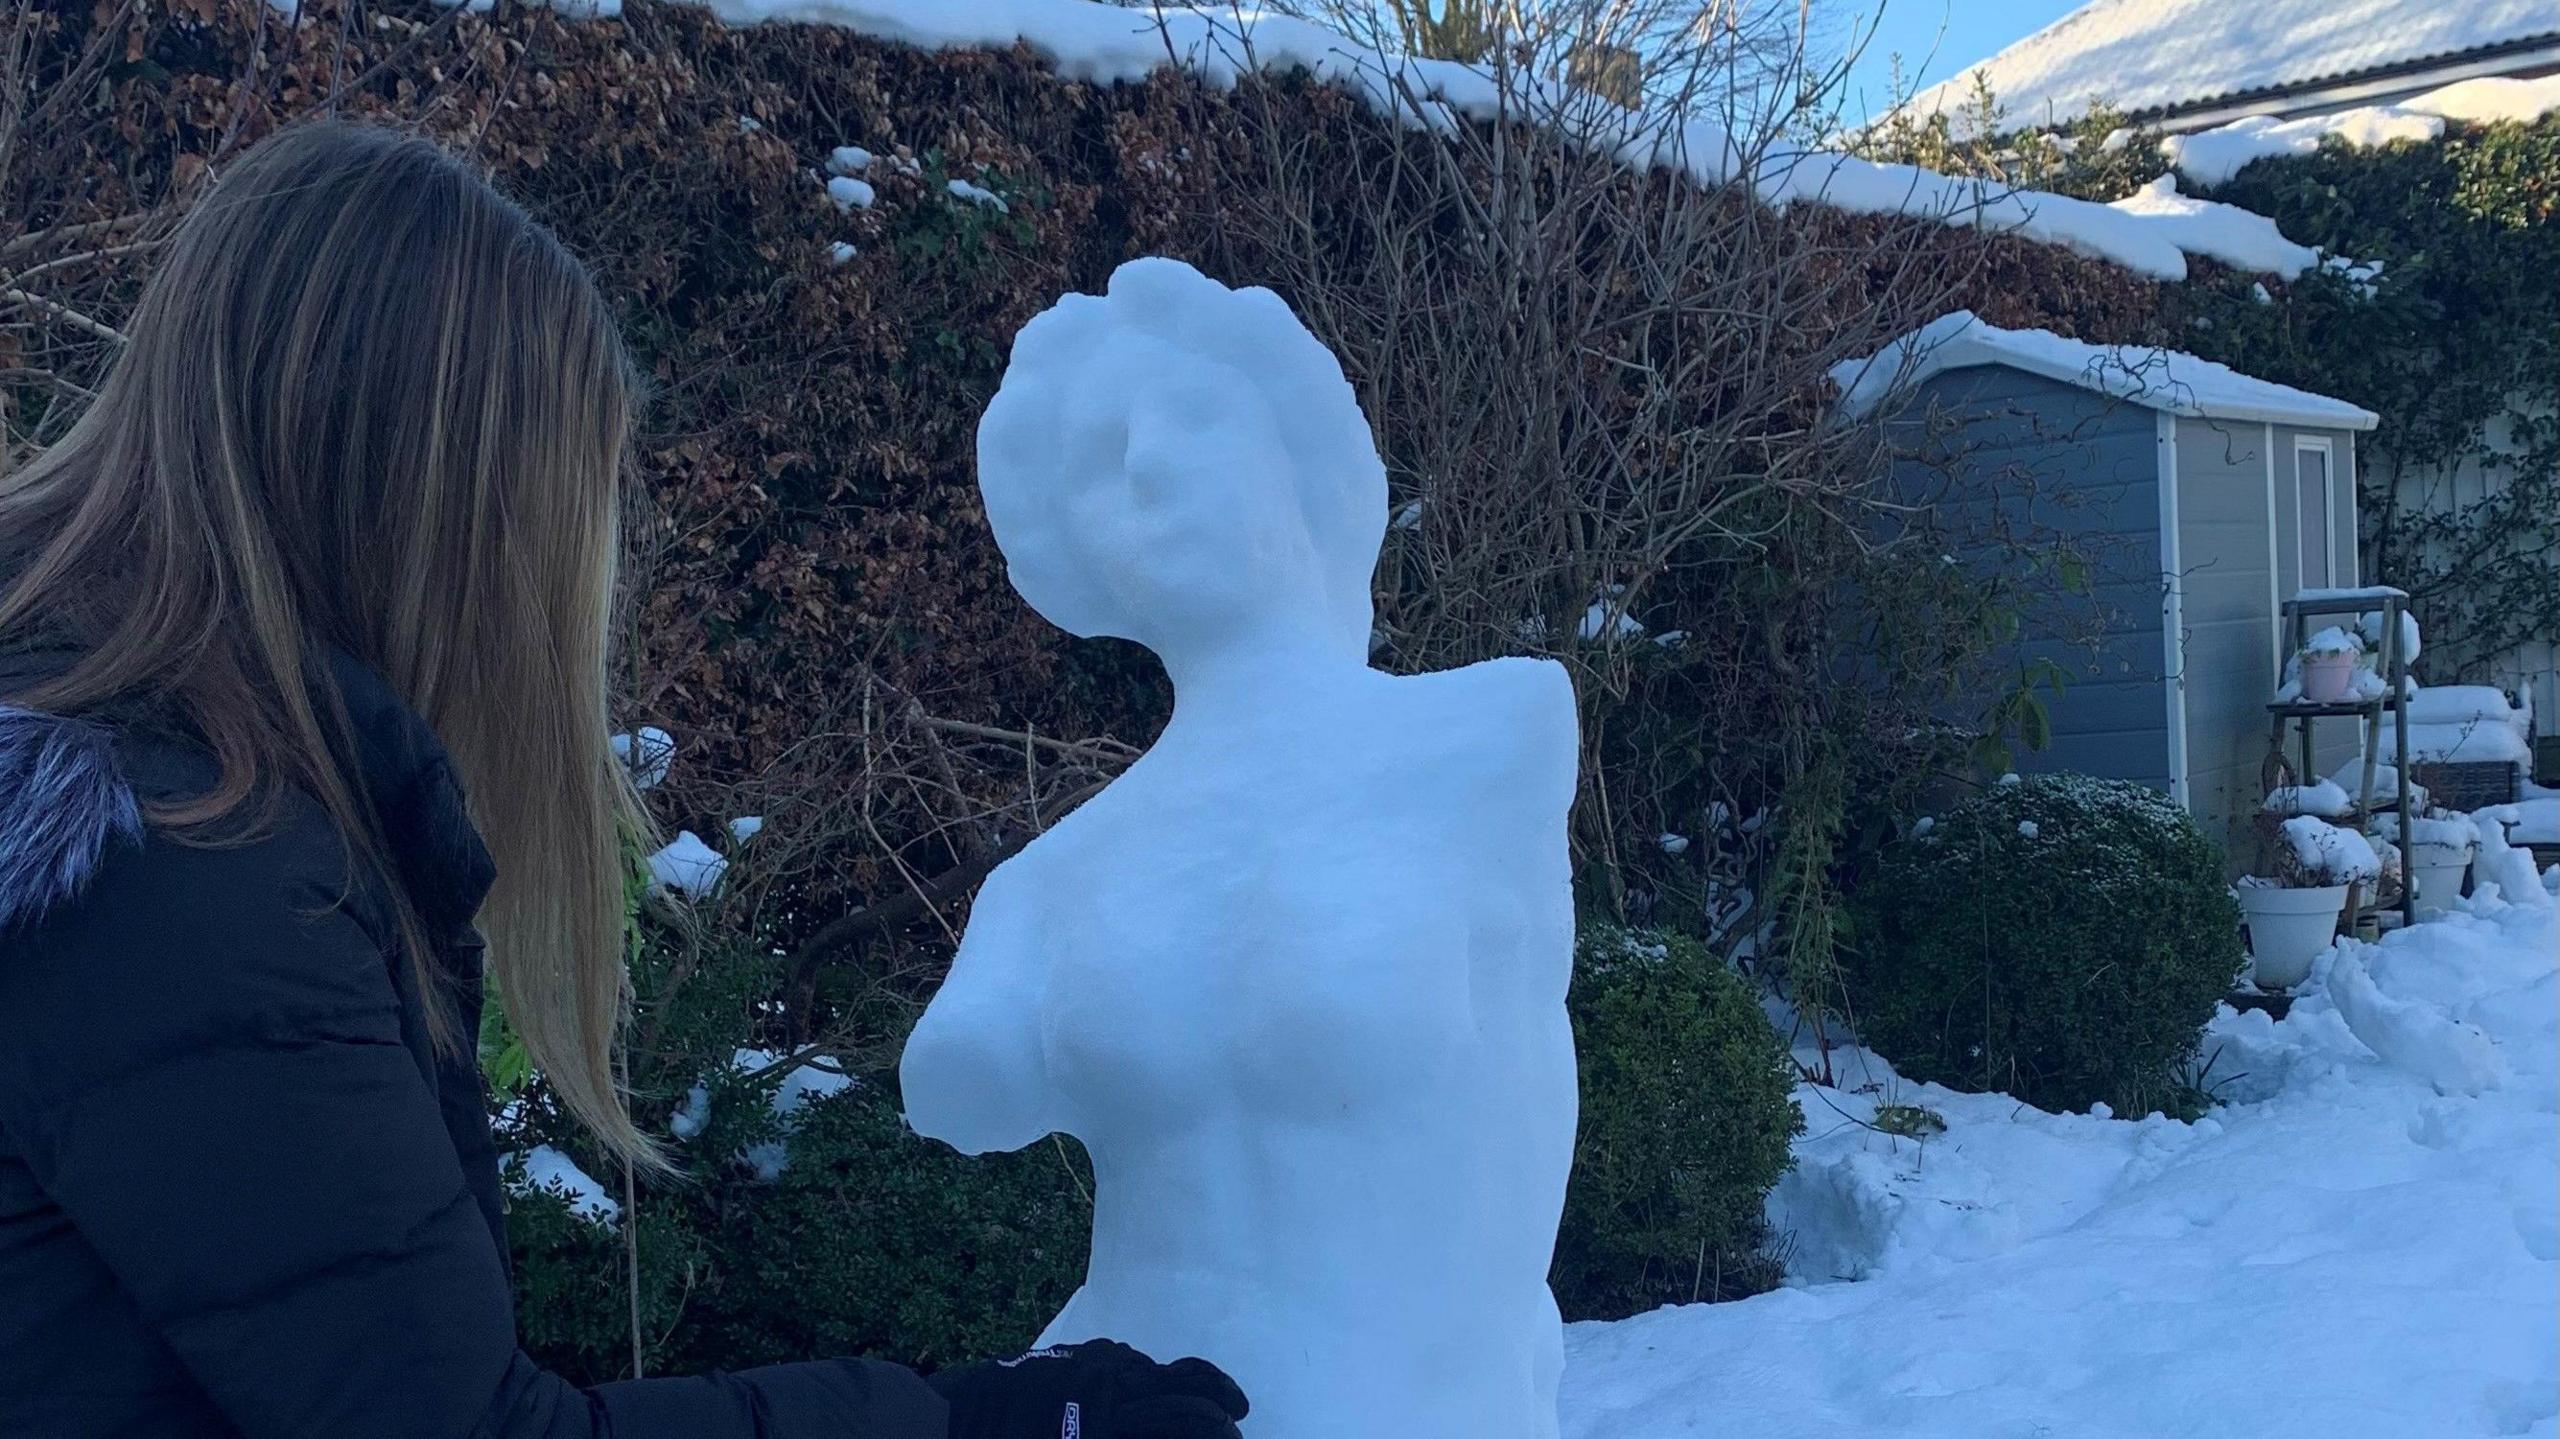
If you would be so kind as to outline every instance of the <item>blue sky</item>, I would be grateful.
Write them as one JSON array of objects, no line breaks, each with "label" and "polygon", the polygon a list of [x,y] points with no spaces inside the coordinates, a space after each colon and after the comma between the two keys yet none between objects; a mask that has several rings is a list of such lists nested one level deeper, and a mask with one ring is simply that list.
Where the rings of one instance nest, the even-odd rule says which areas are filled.
[{"label": "blue sky", "polygon": [[1921,86],[1944,80],[2079,7],[2083,0],[1856,0],[1857,33],[1876,28],[1850,77],[1849,120],[1878,115],[1891,103],[1892,56],[1900,51],[1906,81],[1915,77]]}]

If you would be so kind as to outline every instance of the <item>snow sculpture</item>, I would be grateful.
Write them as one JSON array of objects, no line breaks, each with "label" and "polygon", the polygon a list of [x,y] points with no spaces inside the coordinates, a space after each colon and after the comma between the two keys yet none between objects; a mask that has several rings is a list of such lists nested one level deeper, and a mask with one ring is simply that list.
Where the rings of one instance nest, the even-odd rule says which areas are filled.
[{"label": "snow sculpture", "polygon": [[901,1071],[911,1124],[970,1153],[1019,1148],[1059,1130],[1085,1143],[1097,1174],[1095,1229],[1087,1282],[1042,1335],[1044,1344],[1116,1337],[1164,1358],[1200,1353],[1234,1373],[1253,1399],[1252,1439],[1551,1439],[1562,1332],[1546,1279],[1570,1161],[1578,1099],[1565,997],[1573,939],[1565,829],[1578,755],[1573,697],[1560,667],[1518,658],[1410,678],[1370,670],[1371,575],[1387,521],[1383,469],[1339,364],[1268,290],[1232,291],[1171,260],[1125,264],[1102,297],[1070,295],[1023,330],[979,432],[980,487],[1015,586],[1041,614],[1073,633],[1135,639],[1163,658],[1178,694],[1166,732],[1123,776],[996,871],[983,887],[951,974],[908,1043]]}]

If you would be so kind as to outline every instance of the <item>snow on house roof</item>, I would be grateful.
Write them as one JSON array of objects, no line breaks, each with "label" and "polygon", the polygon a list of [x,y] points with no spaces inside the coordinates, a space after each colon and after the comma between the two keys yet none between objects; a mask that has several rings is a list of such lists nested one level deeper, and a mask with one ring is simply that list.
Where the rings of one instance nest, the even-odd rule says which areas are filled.
[{"label": "snow on house roof", "polygon": [[1979,73],[1989,81],[2003,130],[2071,122],[2101,102],[2138,115],[2390,71],[2543,39],[2560,40],[2560,8],[2550,0],[2092,0],[2069,15],[1912,98],[1908,108],[1919,115],[1943,111],[1962,128]]},{"label": "snow on house roof", "polygon": [[2478,77],[2392,103],[2362,106],[2289,120],[2267,115],[2249,116],[2221,126],[2163,138],[2159,149],[2177,171],[2206,186],[2223,184],[2254,159],[2311,154],[2325,138],[2353,148],[2370,148],[2400,141],[2427,141],[2439,138],[2448,119],[2478,124],[2500,121],[2532,122],[2560,107],[2560,73],[2534,78]]},{"label": "snow on house roof", "polygon": [[[1214,85],[1232,86],[1243,73],[1299,70],[1342,85],[1410,123],[1436,125],[1520,114],[1522,98],[1479,69],[1455,62],[1386,55],[1313,22],[1248,10],[1123,7],[1082,0],[688,0],[732,25],[798,22],[838,25],[874,38],[931,50],[1025,46],[1065,77],[1096,83],[1136,82],[1177,63]],[[1744,183],[1773,207],[1807,202],[1852,213],[1906,215],[2057,244],[2160,281],[2184,280],[2190,251],[2231,261],[2228,242],[2238,228],[2227,216],[2200,224],[2192,208],[2106,205],[1903,165],[1881,164],[1830,151],[1781,147],[1745,162],[1732,138],[1708,121],[1697,121],[1666,137],[1622,124],[1619,133],[1591,136],[1628,163],[1684,171],[1705,184]],[[548,0],[565,14],[605,18],[620,14],[621,0]],[[2300,267],[2265,265],[2289,276]],[[477,9],[490,0],[458,0]]]},{"label": "snow on house roof", "polygon": [[2367,431],[2379,423],[2375,413],[2341,400],[2258,379],[2191,354],[2157,348],[2096,345],[2040,330],[2008,330],[1980,321],[1969,311],[1956,311],[1929,323],[1871,356],[1842,362],[1829,371],[1850,414],[1867,414],[1891,396],[1945,372],[1982,365],[2002,365],[2172,414],[2256,423],[2278,423]]}]

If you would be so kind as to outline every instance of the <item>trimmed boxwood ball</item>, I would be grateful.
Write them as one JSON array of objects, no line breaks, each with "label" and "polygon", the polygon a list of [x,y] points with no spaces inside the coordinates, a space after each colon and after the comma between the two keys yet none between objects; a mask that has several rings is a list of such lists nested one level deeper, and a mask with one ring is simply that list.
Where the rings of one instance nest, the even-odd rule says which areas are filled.
[{"label": "trimmed boxwood ball", "polygon": [[[651,1372],[688,1373],[836,1354],[863,1354],[930,1368],[1025,1348],[1083,1279],[1091,1218],[1091,1169],[1072,1140],[973,1159],[906,1127],[893,1071],[864,1069],[853,1086],[800,1108],[786,1136],[767,1112],[774,1079],[751,1080],[720,1060],[741,1038],[732,1021],[764,991],[756,953],[742,947],[696,977],[660,1038],[670,1052],[641,1110],[645,1128],[660,1133],[693,1077],[705,1076],[709,1100],[701,1128],[667,1146],[679,1175],[636,1175],[637,1199],[617,1225],[588,1222],[549,1192],[516,1192],[509,1217],[522,1340],[539,1362],[583,1383],[628,1376],[635,1307]],[[1670,1303],[1742,1297],[1778,1283],[1762,1206],[1804,1124],[1792,1099],[1795,1071],[1749,985],[1685,935],[1595,925],[1578,938],[1569,1006],[1579,1056],[1581,1120],[1551,1282],[1567,1318],[1618,1318]],[[549,1142],[566,1150],[621,1201],[624,1179],[536,1093],[501,1126],[502,1148]],[[634,972],[645,995],[659,992],[674,950],[648,946]],[[789,1162],[773,1180],[759,1179],[742,1152],[780,1139]],[[638,1213],[636,1293],[624,1227]]]},{"label": "trimmed boxwood ball", "polygon": [[2103,1101],[2120,1114],[2193,1110],[2196,1098],[2183,1073],[2197,1053],[2201,1031],[2243,967],[2238,916],[2219,850],[2178,804],[2142,785],[2074,774],[2005,780],[1893,847],[1853,900],[1852,938],[1843,955],[1842,977],[1851,1020],[1861,1038],[1906,1076],[1966,1090],[2007,1092],[2047,1110],[2083,1110]]},{"label": "trimmed boxwood ball", "polygon": [[[975,1159],[913,1133],[903,1123],[893,1074],[880,1073],[802,1108],[787,1140],[788,1164],[773,1181],[759,1180],[737,1151],[777,1136],[763,1116],[763,1092],[730,1084],[713,1100],[711,1126],[693,1142],[670,1147],[686,1173],[671,1180],[644,1179],[640,1202],[638,1311],[651,1373],[691,1373],[840,1355],[883,1358],[925,1369],[1025,1350],[1083,1280],[1091,1219],[1089,1166],[1070,1140]],[[629,1376],[633,1295],[622,1228],[579,1219],[552,1193],[519,1191],[511,1197],[509,1223],[522,1341],[539,1362],[583,1383]],[[613,1194],[623,1192],[617,1172],[583,1154]]]},{"label": "trimmed boxwood ball", "polygon": [[1780,1271],[1768,1252],[1763,1200],[1791,1162],[1789,1143],[1805,1123],[1792,1100],[1795,1070],[1749,985],[1686,935],[1587,925],[1578,941],[1569,1005],[1579,1057],[1581,1111],[1575,1159],[1550,1283],[1567,1319],[1616,1319],[1666,1304],[1740,1297],[1774,1287]]},{"label": "trimmed boxwood ball", "polygon": [[700,1318],[701,1367],[777,1362],[814,1355],[862,1354],[928,1368],[1026,1350],[1084,1278],[1092,1213],[1089,1172],[1081,1150],[1068,1141],[1038,1144],[1019,1152],[971,1158],[906,1128],[890,1074],[808,1108],[788,1140],[790,1164],[774,1183],[734,1192],[707,1233],[724,1266],[720,1294],[704,1305]]}]

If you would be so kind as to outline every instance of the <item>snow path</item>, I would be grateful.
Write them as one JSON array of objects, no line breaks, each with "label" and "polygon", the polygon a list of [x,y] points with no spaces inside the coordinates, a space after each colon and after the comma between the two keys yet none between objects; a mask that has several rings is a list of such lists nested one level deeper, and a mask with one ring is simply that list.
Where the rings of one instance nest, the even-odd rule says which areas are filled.
[{"label": "snow path", "polygon": [[[1879,1059],[1854,1050],[1848,1072],[1876,1075],[1871,1092],[1807,1087],[1799,1170],[1772,1196],[1772,1217],[1796,1236],[1796,1286],[1735,1304],[1683,1307],[1569,1330],[1564,1399],[1567,1439],[1650,1439],[1681,1434],[1904,1437],[2375,1436],[2560,1435],[2560,1325],[2555,1322],[2560,1196],[2560,1052],[2554,1049],[2560,936],[2546,895],[2510,905],[2493,897],[2375,944],[2332,951],[2285,1022],[2223,1010],[2207,1041],[2225,1104],[2195,1124],[2042,1114],[1998,1095],[1962,1095],[1897,1079]],[[1916,1144],[1862,1126],[1881,1102],[1925,1105],[1947,1120],[1947,1132]],[[2333,972],[2354,1016],[2329,997]]]}]

